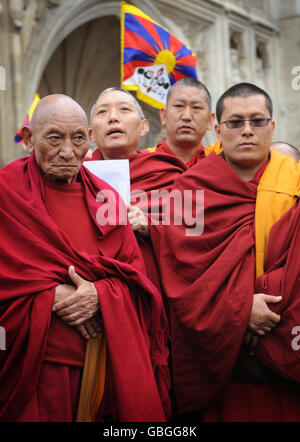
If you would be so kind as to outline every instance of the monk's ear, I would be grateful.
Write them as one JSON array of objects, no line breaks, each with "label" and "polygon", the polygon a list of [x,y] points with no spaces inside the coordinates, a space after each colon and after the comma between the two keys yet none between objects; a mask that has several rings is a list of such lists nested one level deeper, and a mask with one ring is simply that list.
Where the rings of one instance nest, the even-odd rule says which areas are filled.
[{"label": "monk's ear", "polygon": [[90,127],[89,126],[88,133],[90,140],[94,141],[93,132],[92,128]]},{"label": "monk's ear", "polygon": [[273,120],[271,120],[272,130],[272,135],[273,135],[275,128],[275,121]]},{"label": "monk's ear", "polygon": [[143,119],[141,122],[141,137],[145,136],[148,133],[150,129],[149,121],[147,119]]},{"label": "monk's ear", "polygon": [[21,129],[21,134],[25,144],[27,152],[31,153],[32,151],[33,153],[34,147],[32,138],[32,132],[29,126],[23,126]]},{"label": "monk's ear", "polygon": [[209,115],[208,119],[208,123],[207,130],[211,130],[212,129],[215,118],[215,113],[211,112]]},{"label": "monk's ear", "polygon": [[220,128],[220,127],[217,123],[215,126],[215,131],[217,136],[220,141],[221,141]]},{"label": "monk's ear", "polygon": [[161,108],[160,111],[160,115],[161,125],[164,126],[166,125],[166,108]]}]

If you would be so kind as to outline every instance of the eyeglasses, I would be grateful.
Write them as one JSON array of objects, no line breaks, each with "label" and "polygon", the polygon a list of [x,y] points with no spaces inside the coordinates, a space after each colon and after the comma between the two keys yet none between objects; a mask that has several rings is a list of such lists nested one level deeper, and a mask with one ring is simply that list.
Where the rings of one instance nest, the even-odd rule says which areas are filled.
[{"label": "eyeglasses", "polygon": [[264,127],[268,125],[269,121],[271,121],[271,118],[256,118],[252,119],[241,119],[229,120],[221,122],[219,123],[221,124],[225,124],[227,129],[238,129],[243,128],[246,121],[249,121],[251,126],[256,128],[260,127]]}]

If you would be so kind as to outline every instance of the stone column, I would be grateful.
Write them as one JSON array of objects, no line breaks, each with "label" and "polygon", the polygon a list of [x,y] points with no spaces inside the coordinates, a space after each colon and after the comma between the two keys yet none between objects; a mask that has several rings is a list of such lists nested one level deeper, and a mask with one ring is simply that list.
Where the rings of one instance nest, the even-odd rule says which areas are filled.
[{"label": "stone column", "polygon": [[15,83],[14,66],[12,54],[12,24],[9,12],[9,4],[8,0],[2,0],[0,3],[0,61],[2,80],[0,90],[0,167],[2,167],[18,157],[24,155],[24,151],[22,147],[15,145],[14,140],[17,119],[16,117],[15,94]]},{"label": "stone column", "polygon": [[294,145],[300,149],[300,134],[299,115],[300,93],[300,58],[299,54],[300,40],[300,14],[279,21],[281,33],[280,38],[279,70],[280,68],[280,87],[279,91],[281,104],[280,111],[280,118],[278,122],[280,126],[280,132],[281,140]]}]

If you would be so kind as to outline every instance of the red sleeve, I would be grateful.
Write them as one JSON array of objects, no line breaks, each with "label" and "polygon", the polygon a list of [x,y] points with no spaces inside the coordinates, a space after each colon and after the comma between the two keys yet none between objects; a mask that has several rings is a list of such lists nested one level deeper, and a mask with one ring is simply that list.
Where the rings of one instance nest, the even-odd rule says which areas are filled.
[{"label": "red sleeve", "polygon": [[[254,222],[256,191],[256,184],[245,182],[238,177],[223,159],[211,154],[177,179],[172,189],[180,192],[183,204],[187,211],[182,213],[182,223],[176,224],[174,220],[175,209],[171,209],[171,225],[162,228],[160,246],[160,262],[163,285],[170,307],[172,338],[172,349],[174,380],[180,413],[207,406],[217,395],[230,377],[245,333],[252,304],[254,289],[255,250],[254,243]],[[203,219],[203,229],[195,230],[193,235],[187,233],[188,229],[196,226],[198,220],[200,224]],[[195,218],[194,226],[188,223],[188,215]],[[203,190],[203,195],[196,192]],[[180,212],[176,211],[177,217]]]},{"label": "red sleeve", "polygon": [[255,348],[256,355],[267,365],[275,371],[282,375],[294,380],[300,383],[299,356],[299,337],[298,339],[300,320],[300,250],[299,246],[300,242],[300,206],[298,201],[272,228],[270,235],[265,266],[265,273],[256,280],[255,288],[257,292],[261,292],[276,296],[282,296],[282,301],[275,304],[270,304],[267,306],[281,316],[280,322],[272,331],[263,337]]}]

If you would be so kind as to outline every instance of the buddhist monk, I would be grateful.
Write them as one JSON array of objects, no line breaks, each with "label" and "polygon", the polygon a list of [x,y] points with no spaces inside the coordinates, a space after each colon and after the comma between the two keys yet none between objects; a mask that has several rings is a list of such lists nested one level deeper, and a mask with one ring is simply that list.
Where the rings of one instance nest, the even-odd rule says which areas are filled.
[{"label": "buddhist monk", "polygon": [[132,94],[125,90],[117,87],[113,87],[102,91],[96,101],[91,113],[91,138],[97,147],[92,156],[92,160],[129,159],[131,195],[131,203],[128,207],[128,217],[139,243],[146,265],[148,276],[160,289],[160,276],[153,248],[158,246],[158,241],[155,235],[156,231],[151,235],[152,222],[161,222],[163,199],[159,197],[158,191],[168,191],[172,185],[175,178],[187,169],[186,165],[180,159],[168,154],[162,153],[149,154],[150,152],[139,150],[139,140],[149,132],[149,124],[139,103]]},{"label": "buddhist monk", "polygon": [[[300,375],[297,334],[299,334],[300,312],[299,292],[300,288],[300,227],[299,223],[300,165],[295,160],[270,149],[275,123],[272,116],[273,109],[271,98],[265,91],[250,83],[239,83],[226,90],[218,100],[216,110],[217,123],[215,129],[224,151],[218,155],[213,152],[175,180],[173,188],[182,193],[187,190],[193,191],[190,207],[203,222],[203,228],[197,235],[188,235],[186,224],[164,226],[160,249],[162,278],[171,312],[172,361],[178,418],[183,420],[228,421],[299,421]],[[202,198],[202,205],[197,203],[197,195]]]},{"label": "buddhist monk", "polygon": [[205,149],[202,144],[202,140],[207,131],[211,130],[213,126],[215,115],[211,110],[212,105],[211,94],[205,85],[201,82],[192,78],[184,78],[173,84],[168,91],[166,106],[160,109],[160,117],[162,126],[166,132],[166,139],[161,141],[153,148],[147,148],[151,152],[163,152],[180,158],[189,168],[209,154],[212,151],[219,153],[222,149],[218,141]]}]

